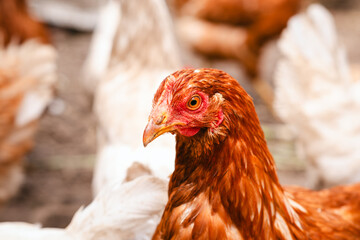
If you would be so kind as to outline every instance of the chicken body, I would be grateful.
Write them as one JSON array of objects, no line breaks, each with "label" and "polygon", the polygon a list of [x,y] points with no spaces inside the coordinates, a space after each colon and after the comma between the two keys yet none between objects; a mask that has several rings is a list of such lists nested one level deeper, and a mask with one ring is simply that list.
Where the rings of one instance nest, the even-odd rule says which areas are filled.
[{"label": "chicken body", "polygon": [[298,11],[300,0],[194,0],[174,0],[173,3],[175,10],[181,17],[179,23],[180,36],[199,52],[209,55],[238,59],[243,65],[250,76],[258,75],[258,60],[261,48],[268,40],[273,38],[279,34],[286,25],[288,19]]},{"label": "chicken body", "polygon": [[86,208],[81,208],[77,211],[68,227],[64,229],[54,228],[41,228],[40,226],[21,222],[12,222],[0,223],[0,238],[6,240],[88,240],[142,240],[149,239],[153,233],[153,229],[155,228],[161,217],[162,212],[167,200],[167,181],[162,180],[151,176],[142,176],[128,183],[117,183],[111,186],[105,187],[92,202]]},{"label": "chicken body", "polygon": [[291,19],[279,42],[279,46],[283,56],[278,66],[275,76],[276,87],[275,96],[275,109],[283,121],[290,126],[297,138],[298,152],[306,162],[308,177],[307,185],[310,187],[331,186],[339,184],[360,182],[360,151],[359,147],[360,135],[360,115],[356,113],[360,112],[360,79],[352,77],[350,65],[347,61],[346,52],[337,35],[334,20],[330,12],[321,6],[315,4],[310,6],[306,12],[298,15]]},{"label": "chicken body", "polygon": [[41,44],[34,40],[30,40],[20,45],[16,44],[11,44],[6,47],[0,47],[0,202],[8,199],[16,193],[23,179],[23,171],[22,166],[24,155],[32,148],[34,136],[37,128],[38,122],[44,111],[53,98],[53,92],[57,78],[56,69],[56,51],[52,46]]},{"label": "chicken body", "polygon": [[[100,63],[104,68],[95,70],[100,77],[94,85],[97,85],[94,105],[96,114],[98,118],[98,154],[93,183],[93,188],[95,194],[104,186],[113,182],[122,181],[128,178],[128,169],[136,162],[140,163],[156,176],[167,179],[173,170],[174,164],[168,161],[169,157],[175,155],[173,138],[165,139],[157,145],[156,149],[144,149],[141,142],[142,130],[145,125],[152,96],[152,89],[154,92],[161,79],[176,69],[180,63],[170,17],[166,4],[163,0],[113,0],[104,8],[102,19],[105,26],[99,26],[97,34],[94,38],[96,44],[90,54],[87,66],[96,66],[99,56],[95,53],[104,53],[106,61]],[[108,38],[103,39],[102,30],[108,33]],[[107,19],[109,15],[113,17]]]},{"label": "chicken body", "polygon": [[56,72],[56,51],[52,46],[48,45],[49,41],[49,37],[44,26],[31,17],[28,12],[25,0],[8,0],[4,1],[0,1],[0,203],[15,195],[24,178],[23,171],[23,156],[32,148],[34,135],[37,127],[38,121],[45,109],[52,99],[54,86],[57,79]]},{"label": "chicken body", "polygon": [[357,213],[360,209],[360,185],[341,187],[320,192],[314,192],[299,188],[284,189],[279,183],[273,159],[267,147],[251,97],[243,90],[236,80],[224,72],[213,69],[189,69],[175,72],[163,81],[156,93],[148,124],[144,132],[143,140],[146,145],[165,132],[176,133],[176,151],[175,168],[169,184],[169,198],[162,219],[152,239],[302,239],[357,239],[360,235],[360,224]]}]

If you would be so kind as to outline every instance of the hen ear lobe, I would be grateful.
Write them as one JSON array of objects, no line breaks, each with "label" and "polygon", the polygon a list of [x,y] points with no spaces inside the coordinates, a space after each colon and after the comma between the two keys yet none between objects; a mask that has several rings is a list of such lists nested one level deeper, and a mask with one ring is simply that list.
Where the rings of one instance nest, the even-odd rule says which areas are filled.
[{"label": "hen ear lobe", "polygon": [[210,104],[216,108],[219,108],[224,101],[225,100],[222,95],[223,94],[218,93],[215,93],[210,99]]},{"label": "hen ear lobe", "polygon": [[224,118],[223,112],[222,110],[222,106],[221,106],[225,100],[222,95],[223,94],[217,93],[210,98],[211,113],[213,117],[217,118],[217,120],[211,123],[211,128],[217,128],[222,122]]}]

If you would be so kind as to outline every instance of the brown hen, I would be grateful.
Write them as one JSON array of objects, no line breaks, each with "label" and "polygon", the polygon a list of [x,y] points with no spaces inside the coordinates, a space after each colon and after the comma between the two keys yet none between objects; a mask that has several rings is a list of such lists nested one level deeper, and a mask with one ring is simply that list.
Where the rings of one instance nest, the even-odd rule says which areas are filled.
[{"label": "brown hen", "polygon": [[169,184],[169,199],[153,239],[357,239],[360,235],[359,211],[360,207],[360,185],[335,188],[318,192],[295,187],[284,189],[279,183],[273,159],[269,151],[251,98],[235,79],[224,72],[213,69],[188,69],[175,72],[163,81],[156,93],[148,124],[144,132],[143,142],[145,146],[163,133],[170,132],[176,135],[176,150],[175,169]]},{"label": "brown hen", "polygon": [[6,47],[0,46],[0,203],[8,199],[16,193],[23,179],[23,161],[25,154],[33,147],[33,139],[40,119],[48,104],[52,101],[55,84],[57,80],[56,69],[56,52],[53,46],[42,44],[34,40],[29,40],[20,45],[12,43]]},{"label": "brown hen", "polygon": [[198,51],[205,54],[238,59],[243,65],[250,76],[256,76],[258,73],[258,59],[261,48],[268,40],[277,36],[286,26],[288,19],[298,11],[300,4],[300,0],[173,0],[173,7],[180,17],[191,17],[180,21],[180,35],[192,46]]},{"label": "brown hen", "polygon": [[27,10],[26,0],[2,0],[0,3],[0,203],[10,198],[16,193],[22,182],[24,177],[23,172],[23,159],[25,155],[33,146],[33,140],[37,127],[39,119],[46,107],[53,98],[53,90],[56,80],[56,51],[52,46],[48,45],[49,41],[49,36],[44,26],[31,17]]},{"label": "brown hen", "polygon": [[39,22],[34,19],[28,12],[27,7],[26,0],[2,0],[0,3],[0,39],[7,45],[11,40],[15,40],[21,42],[21,43],[28,39],[36,38],[43,43],[50,43],[50,38],[44,26]]}]

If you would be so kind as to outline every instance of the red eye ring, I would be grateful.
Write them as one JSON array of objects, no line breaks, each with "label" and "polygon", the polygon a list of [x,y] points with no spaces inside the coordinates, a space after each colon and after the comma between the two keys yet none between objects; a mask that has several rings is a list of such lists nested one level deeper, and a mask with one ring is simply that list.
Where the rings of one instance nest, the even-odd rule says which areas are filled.
[{"label": "red eye ring", "polygon": [[197,94],[196,94],[192,96],[187,103],[187,107],[188,109],[193,111],[199,109],[200,105],[201,105],[202,101],[201,97]]}]

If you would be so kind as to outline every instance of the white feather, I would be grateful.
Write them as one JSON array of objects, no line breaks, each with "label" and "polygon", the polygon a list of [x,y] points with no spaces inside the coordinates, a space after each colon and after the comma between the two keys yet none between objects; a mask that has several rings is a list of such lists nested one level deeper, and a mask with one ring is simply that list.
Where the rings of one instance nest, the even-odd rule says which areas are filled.
[{"label": "white feather", "polygon": [[160,219],[167,200],[167,182],[151,176],[143,176],[127,183],[118,183],[107,187],[101,191],[91,204],[84,208],[80,208],[75,214],[70,224],[66,229],[47,228],[42,228],[38,225],[19,222],[10,223],[12,222],[0,223],[0,239],[9,240],[16,240],[20,239],[25,240],[98,240],[141,240],[150,239]]},{"label": "white feather", "polygon": [[114,0],[109,0],[108,4],[101,8],[100,10],[98,19],[92,40],[89,53],[84,65],[83,71],[84,81],[88,91],[92,93],[96,87],[100,78],[105,74],[108,67],[111,56],[113,44],[120,18],[120,7],[118,2]]},{"label": "white feather", "polygon": [[131,181],[123,184],[119,183],[109,186],[102,190],[90,205],[84,209],[78,210],[69,226],[67,227],[67,231],[77,236],[81,236],[81,239],[149,239],[155,231],[155,229],[160,220],[164,208],[167,201],[167,182],[151,176],[143,176]]},{"label": "white feather", "polygon": [[[175,145],[174,137],[164,135],[145,149],[142,142],[142,135],[148,119],[154,92],[160,83],[166,76],[179,68],[180,64],[178,49],[175,39],[170,15],[164,0],[114,0],[118,4],[119,12],[119,20],[116,26],[116,32],[110,45],[111,53],[107,62],[107,68],[96,87],[94,108],[98,119],[98,136],[99,148],[93,183],[94,193],[96,194],[102,186],[124,180],[128,174],[126,170],[136,162],[140,163],[147,167],[156,176],[163,178],[169,176],[174,169]],[[104,10],[102,14],[111,14]],[[94,39],[98,38],[95,33]],[[90,69],[89,74],[93,75]]]},{"label": "white feather", "polygon": [[309,173],[316,175],[315,179],[308,185],[313,186],[321,181],[328,185],[360,181],[360,150],[359,146],[360,138],[360,114],[356,114],[360,111],[359,95],[360,91],[360,81],[353,80],[351,74],[344,47],[339,41],[336,31],[334,21],[330,13],[320,5],[314,4],[309,7],[306,13],[300,14],[290,19],[288,26],[283,33],[279,42],[280,49],[284,56],[278,66],[275,77],[276,87],[275,108],[279,115],[293,130],[298,139],[299,153],[306,159]]},{"label": "white feather", "polygon": [[5,222],[0,224],[0,238],[4,240],[50,240],[48,239],[55,240],[76,240],[67,234],[63,229],[47,228],[41,228],[41,226],[37,224],[33,224],[21,222]]},{"label": "white feather", "polygon": [[[29,0],[29,7],[32,13],[39,19],[50,24],[55,26],[68,28],[75,29],[82,31],[92,31],[95,27],[97,21],[98,13],[98,6],[105,1],[103,0],[88,0],[84,1],[62,0]],[[81,4],[82,1],[86,4]]]},{"label": "white feather", "polygon": [[118,181],[122,182],[129,179],[129,173],[127,170],[135,163],[142,164],[146,169],[150,170],[151,174],[165,180],[168,178],[174,168],[174,164],[175,154],[172,148],[164,148],[163,146],[159,145],[146,148],[133,148],[129,145],[121,144],[114,144],[112,145],[107,145],[101,149],[98,155],[99,160],[95,166],[96,170],[94,173],[93,182],[93,186],[94,190],[99,190],[106,185],[110,185]]}]

